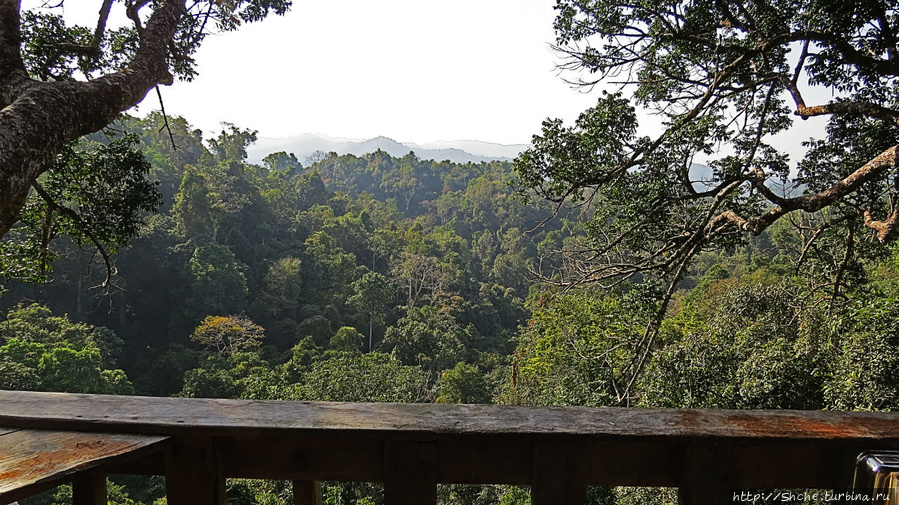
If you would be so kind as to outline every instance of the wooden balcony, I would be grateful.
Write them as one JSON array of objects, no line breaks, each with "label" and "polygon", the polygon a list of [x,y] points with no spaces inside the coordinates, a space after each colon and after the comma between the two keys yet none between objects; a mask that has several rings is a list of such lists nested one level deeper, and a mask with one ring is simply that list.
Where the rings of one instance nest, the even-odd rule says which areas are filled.
[{"label": "wooden balcony", "polygon": [[130,397],[0,391],[0,505],[66,482],[72,482],[76,505],[105,503],[105,475],[113,473],[165,474],[169,505],[223,504],[225,477],[294,480],[294,499],[297,504],[319,503],[317,481],[383,481],[387,504],[435,504],[437,483],[510,484],[530,486],[534,505],[584,503],[587,485],[678,486],[682,504],[728,504],[735,490],[754,488],[849,488],[857,455],[864,450],[899,449],[899,414],[804,411],[754,411],[563,408],[476,405],[329,403]]}]

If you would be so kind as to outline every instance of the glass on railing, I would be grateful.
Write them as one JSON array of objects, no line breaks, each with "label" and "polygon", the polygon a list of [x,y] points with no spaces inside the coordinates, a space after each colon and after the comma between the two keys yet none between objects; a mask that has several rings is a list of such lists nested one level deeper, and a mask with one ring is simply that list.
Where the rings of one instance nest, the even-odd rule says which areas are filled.
[{"label": "glass on railing", "polygon": [[854,505],[864,503],[874,505],[899,505],[899,451],[891,450],[883,450],[881,451],[866,451],[860,454],[857,459],[853,483],[853,487],[849,504]]}]

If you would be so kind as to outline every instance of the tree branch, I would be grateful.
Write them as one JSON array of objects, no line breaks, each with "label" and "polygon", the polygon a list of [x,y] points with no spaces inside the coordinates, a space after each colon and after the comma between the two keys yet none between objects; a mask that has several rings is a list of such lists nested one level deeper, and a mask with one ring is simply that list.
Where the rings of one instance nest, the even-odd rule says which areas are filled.
[{"label": "tree branch", "polygon": [[104,35],[113,0],[103,0],[103,4],[102,4],[99,12],[97,25],[90,45],[99,51],[100,44]]},{"label": "tree branch", "polygon": [[899,111],[867,102],[841,101],[828,104],[807,107],[802,103],[797,103],[797,108],[795,114],[800,116],[804,119],[815,116],[841,114],[855,114],[867,116],[872,118],[884,120],[894,124],[899,125]]},{"label": "tree branch", "polygon": [[23,85],[32,82],[28,75],[21,55],[20,0],[0,0],[0,111],[13,102]]},{"label": "tree branch", "polygon": [[4,79],[13,72],[25,72],[25,68],[20,51],[21,40],[20,23],[20,0],[0,0],[0,79]]},{"label": "tree branch", "polygon": [[[87,236],[95,247],[97,251],[103,258],[106,269],[106,277],[100,287],[108,287],[115,272],[115,267],[112,265],[111,256],[102,243],[96,237],[91,230],[87,222],[85,222],[81,216],[72,210],[57,203],[49,193],[43,188],[41,184],[35,181],[32,185],[36,192],[45,202],[50,210],[66,216],[78,223],[79,227]],[[41,245],[46,249],[49,245],[49,238],[45,231],[45,242]],[[49,223],[50,218],[49,213],[46,219]]]}]

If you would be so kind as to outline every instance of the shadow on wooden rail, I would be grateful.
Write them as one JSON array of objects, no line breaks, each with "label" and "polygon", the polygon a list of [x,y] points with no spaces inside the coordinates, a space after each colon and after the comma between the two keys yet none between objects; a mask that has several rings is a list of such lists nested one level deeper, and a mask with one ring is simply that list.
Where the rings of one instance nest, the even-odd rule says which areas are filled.
[{"label": "shadow on wooden rail", "polygon": [[[6,503],[71,480],[76,505],[105,504],[105,475],[109,473],[165,474],[169,505],[223,504],[225,477],[293,480],[295,504],[320,503],[319,481],[383,481],[386,504],[435,504],[437,483],[530,485],[534,505],[584,503],[587,486],[608,485],[679,487],[681,504],[729,503],[734,490],[760,488],[849,488],[857,455],[864,450],[899,449],[899,414],[807,411],[747,411],[420,404],[328,403],[161,398],[0,391],[0,503]],[[51,461],[35,474],[25,478],[24,461]]]}]

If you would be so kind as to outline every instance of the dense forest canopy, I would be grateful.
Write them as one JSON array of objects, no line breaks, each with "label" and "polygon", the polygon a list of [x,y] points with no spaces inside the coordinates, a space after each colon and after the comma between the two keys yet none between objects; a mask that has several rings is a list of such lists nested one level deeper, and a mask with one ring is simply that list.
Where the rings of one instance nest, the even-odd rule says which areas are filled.
[{"label": "dense forest canopy", "polygon": [[[126,117],[107,132],[83,141],[70,156],[94,156],[119,147],[123,138],[140,154],[142,195],[150,195],[143,210],[134,209],[127,221],[138,232],[132,238],[121,225],[108,225],[122,232],[115,254],[100,255],[88,240],[66,231],[66,218],[37,198],[27,208],[32,221],[15,228],[4,240],[4,248],[34,255],[29,269],[12,259],[3,265],[8,292],[1,302],[12,308],[24,300],[40,301],[63,313],[112,329],[124,341],[122,365],[139,393],[168,395],[183,390],[183,374],[202,362],[219,366],[253,354],[278,365],[297,359],[304,363],[328,350],[346,352],[388,351],[404,366],[418,366],[432,386],[442,372],[462,363],[490,373],[498,368],[514,346],[510,338],[526,317],[525,301],[533,291],[530,274],[540,253],[560,247],[578,223],[558,218],[532,233],[527,231],[551,211],[548,205],[524,206],[512,198],[509,163],[456,164],[419,159],[412,153],[398,159],[379,151],[362,157],[321,153],[306,167],[290,153],[272,153],[259,165],[246,163],[246,148],[255,141],[255,133],[229,124],[214,138],[206,140],[182,118],[168,118],[174,145],[159,113],[144,120]],[[224,392],[192,385],[190,395],[216,396]],[[102,222],[103,214],[81,212]],[[41,178],[50,182],[56,171]],[[50,234],[42,224],[51,221]]]},{"label": "dense forest canopy", "polygon": [[[507,163],[456,164],[374,153],[363,156],[324,154],[303,162],[287,153],[273,153],[257,166],[246,162],[245,153],[256,134],[231,124],[207,141],[182,118],[168,118],[179,149],[173,149],[159,114],[143,119],[125,118],[108,137],[99,134],[79,147],[89,153],[111,147],[128,134],[141,153],[160,208],[135,215],[136,236],[109,257],[116,273],[105,290],[106,261],[93,246],[61,233],[53,237],[35,268],[42,272],[38,284],[13,279],[19,270],[4,270],[6,292],[0,300],[7,313],[0,324],[0,387],[37,390],[294,400],[503,403],[554,405],[894,410],[899,405],[898,342],[899,253],[892,249],[860,262],[837,303],[816,288],[820,275],[814,268],[797,269],[793,260],[802,244],[801,234],[784,221],[730,249],[700,253],[679,284],[651,347],[643,341],[646,324],[657,314],[651,287],[632,279],[611,291],[585,288],[565,290],[533,277],[539,265],[559,258],[551,253],[588,238],[578,213],[560,215],[534,228],[555,210],[550,203],[521,204],[514,196],[512,166]],[[527,503],[527,493],[508,487],[442,486],[441,503]],[[229,493],[237,503],[289,503],[289,488],[273,482],[232,481]],[[328,484],[325,491],[332,503],[379,503],[379,487],[368,484]],[[659,494],[624,488],[591,492],[591,503],[658,503]],[[111,486],[122,503],[154,503],[162,489],[125,480]],[[5,244],[26,239],[10,233]]]},{"label": "dense forest canopy", "polygon": [[[0,387],[13,389],[292,400],[501,403],[552,405],[895,410],[899,406],[898,343],[899,252],[891,246],[856,260],[837,297],[819,284],[844,257],[823,241],[799,269],[795,261],[804,246],[802,233],[784,220],[730,248],[700,252],[685,272],[658,323],[658,335],[647,344],[645,327],[659,315],[656,284],[649,277],[629,279],[610,290],[590,287],[562,290],[553,280],[534,277],[539,267],[565,270],[564,258],[554,253],[590,239],[580,212],[554,214],[555,205],[535,200],[524,206],[511,185],[515,176],[510,163],[455,164],[376,152],[361,156],[324,153],[302,161],[288,153],[274,153],[253,165],[244,156],[256,133],[230,124],[207,140],[183,118],[168,118],[178,149],[174,149],[160,113],[144,119],[124,118],[110,132],[91,136],[60,160],[117,150],[123,137],[140,154],[141,180],[150,182],[154,211],[134,211],[135,234],[106,258],[77,235],[61,233],[66,220],[36,199],[31,214],[59,219],[59,232],[45,237],[42,227],[19,226],[4,239],[3,248],[44,243],[29,271],[4,267],[3,319],[0,323]],[[527,494],[516,488],[449,486],[441,489],[441,503],[526,503]],[[241,503],[278,503],[289,490],[275,483],[234,481],[230,492]],[[335,483],[326,488],[333,503],[379,503],[378,486]],[[657,503],[658,493],[620,489],[595,491],[591,503]],[[121,481],[116,489],[140,503],[152,503],[161,492]]]}]

